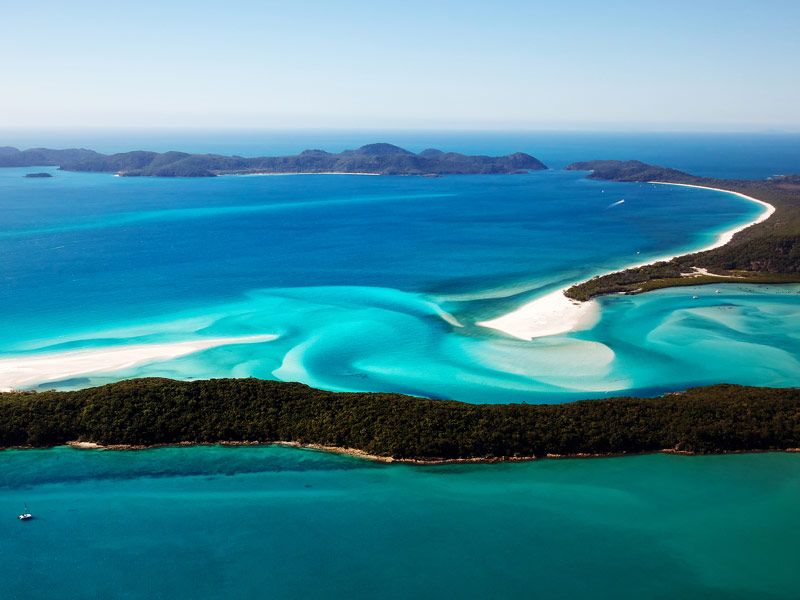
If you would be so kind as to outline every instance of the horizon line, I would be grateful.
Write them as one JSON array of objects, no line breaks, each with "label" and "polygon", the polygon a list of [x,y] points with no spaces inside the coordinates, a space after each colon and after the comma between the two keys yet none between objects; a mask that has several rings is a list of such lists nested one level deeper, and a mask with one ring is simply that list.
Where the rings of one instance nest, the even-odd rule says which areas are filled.
[{"label": "horizon line", "polygon": [[497,127],[403,126],[275,126],[264,125],[254,126],[236,125],[214,126],[172,125],[0,125],[0,132],[7,131],[21,132],[28,131],[44,132],[49,131],[92,132],[106,131],[147,132],[196,132],[200,133],[227,132],[322,132],[407,132],[478,133],[519,134],[542,133],[578,134],[690,134],[747,135],[800,135],[800,126],[791,126],[779,129],[774,127],[717,129],[680,127],[676,128],[658,127],[635,129],[620,127],[588,127],[584,128],[572,127]]}]

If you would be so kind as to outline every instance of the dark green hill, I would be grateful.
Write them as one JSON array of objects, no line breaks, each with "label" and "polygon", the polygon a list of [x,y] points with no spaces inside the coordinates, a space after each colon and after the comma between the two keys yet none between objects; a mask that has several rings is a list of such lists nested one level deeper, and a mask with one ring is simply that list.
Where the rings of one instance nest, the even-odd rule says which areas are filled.
[{"label": "dark green hill", "polygon": [[108,156],[101,155],[69,160],[59,163],[60,167],[65,170],[69,170],[91,172],[120,172],[145,168],[155,161],[159,154],[154,152],[140,151],[134,151]]},{"label": "dark green hill", "polygon": [[341,154],[348,155],[366,155],[370,156],[393,155],[414,155],[410,152],[393,144],[383,143],[374,143],[362,146],[356,150],[349,151],[345,151]]},{"label": "dark green hill", "polygon": [[651,165],[635,160],[628,161],[608,160],[595,160],[591,161],[574,163],[565,167],[566,170],[593,171],[587,178],[623,182],[669,181],[679,179],[683,182],[687,182],[702,179],[683,172],[669,168]]}]

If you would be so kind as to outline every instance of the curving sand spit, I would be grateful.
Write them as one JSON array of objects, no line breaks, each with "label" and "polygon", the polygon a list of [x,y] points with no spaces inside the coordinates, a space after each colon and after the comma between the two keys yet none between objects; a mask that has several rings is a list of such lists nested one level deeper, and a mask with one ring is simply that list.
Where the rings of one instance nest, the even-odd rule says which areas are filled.
[{"label": "curving sand spit", "polygon": [[[597,304],[592,301],[579,302],[566,297],[563,293],[569,288],[562,288],[534,300],[511,312],[494,319],[475,323],[478,325],[498,330],[517,338],[526,340],[563,333],[591,326],[598,316]],[[755,220],[720,233],[714,243],[693,252],[698,252],[717,248],[729,243],[735,234],[767,219],[775,212],[775,207],[768,203],[737,192],[716,188],[696,185],[653,181],[648,183],[663,185],[671,185],[711,190],[735,195],[763,206],[764,210]],[[681,255],[675,255],[626,266],[623,270],[672,259]]]},{"label": "curving sand spit", "polygon": [[46,354],[5,358],[0,359],[0,391],[7,391],[40,382],[53,381],[92,374],[114,371],[154,361],[167,360],[211,348],[225,345],[266,342],[276,339],[278,335],[257,335],[253,336],[218,338],[202,338],[192,341],[162,344],[144,344],[61,352]]},{"label": "curving sand spit", "polygon": [[577,302],[564,295],[566,287],[549,293],[528,303],[513,311],[494,319],[476,323],[477,325],[498,330],[520,339],[526,340],[563,333],[590,326],[596,319],[598,310],[596,304],[592,302]]}]

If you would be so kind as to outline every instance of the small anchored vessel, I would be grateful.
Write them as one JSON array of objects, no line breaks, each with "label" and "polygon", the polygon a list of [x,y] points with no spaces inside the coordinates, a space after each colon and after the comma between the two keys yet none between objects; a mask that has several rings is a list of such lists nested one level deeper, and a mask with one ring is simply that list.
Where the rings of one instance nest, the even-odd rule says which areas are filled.
[{"label": "small anchored vessel", "polygon": [[32,515],[29,511],[26,502],[24,512],[18,516],[19,521],[20,520],[29,520],[34,519]]}]

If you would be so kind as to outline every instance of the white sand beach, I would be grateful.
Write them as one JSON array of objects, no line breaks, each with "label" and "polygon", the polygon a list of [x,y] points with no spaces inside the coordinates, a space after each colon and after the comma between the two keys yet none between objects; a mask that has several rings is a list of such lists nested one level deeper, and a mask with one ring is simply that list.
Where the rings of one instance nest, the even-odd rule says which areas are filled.
[{"label": "white sand beach", "polygon": [[[549,293],[528,303],[509,313],[493,319],[476,323],[481,326],[495,329],[517,338],[525,340],[568,332],[591,326],[598,316],[596,303],[592,301],[580,302],[568,298],[564,294],[569,286]],[[698,252],[717,248],[729,243],[735,234],[767,219],[775,212],[775,207],[767,202],[736,192],[704,186],[653,181],[648,183],[663,185],[671,185],[711,190],[735,195],[763,206],[764,210],[755,220],[720,233],[714,243],[693,252]],[[627,266],[623,270],[669,260],[681,255],[674,255]]]},{"label": "white sand beach", "polygon": [[0,391],[9,391],[36,383],[114,371],[150,362],[170,359],[215,347],[234,344],[259,343],[273,340],[279,337],[272,334],[240,337],[214,338],[202,338],[190,341],[164,344],[144,344],[61,352],[37,355],[23,356],[0,359]]},{"label": "white sand beach", "polygon": [[524,340],[531,340],[535,338],[558,334],[579,329],[581,326],[588,327],[594,322],[597,315],[597,305],[592,302],[577,302],[564,295],[565,287],[551,292],[526,304],[511,312],[494,319],[476,323],[477,325],[495,329]]},{"label": "white sand beach", "polygon": [[660,185],[672,185],[676,186],[712,190],[732,194],[763,206],[764,210],[754,221],[738,227],[735,227],[720,234],[716,242],[709,246],[698,251],[708,250],[722,246],[730,242],[735,234],[753,225],[763,222],[773,215],[776,210],[774,206],[764,201],[736,192],[711,187],[688,184],[673,183],[653,181],[648,183]]}]

